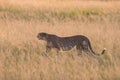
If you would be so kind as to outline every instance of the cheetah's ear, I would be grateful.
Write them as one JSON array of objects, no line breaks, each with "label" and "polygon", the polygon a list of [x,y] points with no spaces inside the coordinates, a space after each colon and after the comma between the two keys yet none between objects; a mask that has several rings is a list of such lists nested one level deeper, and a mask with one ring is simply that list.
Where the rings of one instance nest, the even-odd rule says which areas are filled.
[{"label": "cheetah's ear", "polygon": [[48,38],[48,34],[46,33],[45,32],[45,37]]},{"label": "cheetah's ear", "polygon": [[43,33],[44,36],[47,37],[47,33]]},{"label": "cheetah's ear", "polygon": [[48,34],[44,32],[41,32],[40,34],[45,37],[48,37]]}]

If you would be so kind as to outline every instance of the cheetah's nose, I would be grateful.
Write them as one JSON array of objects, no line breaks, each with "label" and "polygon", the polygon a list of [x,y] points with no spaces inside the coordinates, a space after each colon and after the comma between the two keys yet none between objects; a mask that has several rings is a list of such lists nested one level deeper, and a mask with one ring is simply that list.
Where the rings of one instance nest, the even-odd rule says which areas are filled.
[{"label": "cheetah's nose", "polygon": [[39,35],[37,35],[37,38],[39,38]]}]

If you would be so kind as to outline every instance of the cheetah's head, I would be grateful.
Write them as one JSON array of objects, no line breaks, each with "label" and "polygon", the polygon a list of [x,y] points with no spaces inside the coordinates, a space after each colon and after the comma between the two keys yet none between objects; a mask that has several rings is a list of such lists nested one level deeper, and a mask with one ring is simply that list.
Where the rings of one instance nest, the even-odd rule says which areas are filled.
[{"label": "cheetah's head", "polygon": [[47,38],[48,34],[43,32],[39,33],[38,32],[37,38],[40,40],[47,40]]}]

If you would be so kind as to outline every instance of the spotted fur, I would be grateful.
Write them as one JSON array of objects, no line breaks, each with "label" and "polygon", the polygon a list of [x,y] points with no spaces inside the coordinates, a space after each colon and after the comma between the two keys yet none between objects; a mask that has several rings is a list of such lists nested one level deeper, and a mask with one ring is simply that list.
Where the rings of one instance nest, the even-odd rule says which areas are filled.
[{"label": "spotted fur", "polygon": [[60,37],[55,35],[42,32],[43,33],[38,33],[37,37],[39,40],[43,40],[47,42],[46,48],[46,52],[44,53],[49,53],[53,48],[56,49],[57,53],[61,50],[63,51],[67,51],[72,49],[73,47],[77,47],[76,48],[78,55],[81,55],[82,51],[86,52],[88,54],[93,55],[97,55],[98,56],[104,54],[105,50],[104,48],[101,53],[102,54],[96,54],[92,49],[90,42],[88,38],[82,35],[78,35],[67,37]]}]

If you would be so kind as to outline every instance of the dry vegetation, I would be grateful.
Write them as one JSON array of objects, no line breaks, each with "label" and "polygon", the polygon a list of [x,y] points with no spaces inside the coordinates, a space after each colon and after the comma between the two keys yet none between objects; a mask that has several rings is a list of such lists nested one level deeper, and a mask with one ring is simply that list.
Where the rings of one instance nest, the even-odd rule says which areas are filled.
[{"label": "dry vegetation", "polygon": [[[50,0],[23,0],[25,1],[19,0],[0,0],[0,80],[120,80],[120,43],[120,1],[89,1],[67,0],[59,0],[61,1],[54,0],[48,1]],[[38,41],[36,37],[38,32],[45,32],[55,34],[61,36],[69,36],[79,34],[86,35],[91,41],[92,46],[95,51],[99,52],[105,47],[107,48],[107,52],[103,56],[92,58],[88,55],[84,54],[81,57],[77,56],[75,49],[67,52],[61,52],[58,54],[54,51],[51,52],[48,57],[42,56],[41,54],[45,49],[45,45],[43,41]]]}]

